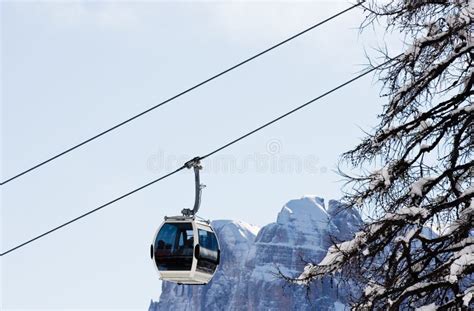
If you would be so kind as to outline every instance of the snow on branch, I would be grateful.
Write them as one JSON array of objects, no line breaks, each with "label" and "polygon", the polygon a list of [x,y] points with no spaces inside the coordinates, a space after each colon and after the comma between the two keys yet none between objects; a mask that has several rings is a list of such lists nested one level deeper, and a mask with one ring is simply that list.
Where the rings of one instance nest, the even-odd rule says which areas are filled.
[{"label": "snow on branch", "polygon": [[[474,107],[474,1],[454,0],[428,0],[418,1],[394,0],[382,4],[374,0],[370,0],[363,4],[368,16],[361,28],[376,22],[386,22],[387,29],[403,32],[406,44],[405,52],[398,58],[380,69],[379,78],[384,85],[382,94],[387,100],[377,124],[356,147],[343,154],[341,164],[348,165],[349,173],[340,167],[340,172],[347,181],[344,200],[352,207],[357,207],[366,215],[367,223],[350,241],[334,243],[320,262],[307,264],[303,271],[288,281],[306,285],[327,275],[341,275],[363,290],[353,297],[353,309],[386,310],[412,309],[429,310],[436,307],[445,310],[474,309],[474,262],[473,240],[474,236],[474,173]],[[382,57],[386,59],[400,52],[383,51]]]},{"label": "snow on branch", "polygon": [[431,177],[424,177],[419,179],[411,185],[410,194],[410,195],[414,196],[423,197],[423,192],[427,185],[435,180],[435,178]]}]

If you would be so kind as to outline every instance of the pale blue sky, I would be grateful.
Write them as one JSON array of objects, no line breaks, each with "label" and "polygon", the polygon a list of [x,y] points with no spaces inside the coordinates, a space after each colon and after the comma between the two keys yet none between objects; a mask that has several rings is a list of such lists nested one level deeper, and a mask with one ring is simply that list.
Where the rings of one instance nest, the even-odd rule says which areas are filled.
[{"label": "pale blue sky", "polygon": [[[2,180],[151,106],[350,5],[346,1],[232,3],[224,2],[51,2],[1,1],[1,170]],[[251,63],[30,174],[1,187],[1,249],[5,250],[156,178],[188,159],[205,153],[339,84],[364,68],[364,48],[369,50],[382,42],[372,32],[357,34],[362,12],[354,10]],[[2,258],[1,308],[6,309],[44,309],[59,308],[102,309],[106,308],[147,309],[150,299],[158,299],[161,285],[148,253],[152,236],[165,215],[176,214],[193,203],[193,179],[191,171],[183,171],[64,229]],[[203,182],[208,186],[204,191],[200,216],[212,219],[238,219],[261,226],[273,221],[284,202],[308,194],[315,194],[329,199],[341,197],[339,178],[334,172],[339,155],[357,143],[363,134],[359,128],[370,129],[383,102],[378,96],[380,90],[370,75],[288,118],[225,150],[216,158],[204,161]],[[236,165],[225,171],[225,165]]]}]

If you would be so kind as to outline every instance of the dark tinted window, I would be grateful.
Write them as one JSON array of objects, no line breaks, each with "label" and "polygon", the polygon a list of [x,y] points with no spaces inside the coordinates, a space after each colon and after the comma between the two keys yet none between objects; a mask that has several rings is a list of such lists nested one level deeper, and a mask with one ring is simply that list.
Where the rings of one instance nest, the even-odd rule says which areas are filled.
[{"label": "dark tinted window", "polygon": [[192,262],[193,258],[194,244],[192,224],[190,223],[167,223],[163,225],[158,234],[154,244],[154,254],[155,262],[159,270],[167,271],[168,270],[191,270]]},{"label": "dark tinted window", "polygon": [[197,269],[199,271],[213,274],[216,268],[217,268],[219,252],[217,239],[214,233],[206,230],[198,229],[199,241],[200,248]]}]

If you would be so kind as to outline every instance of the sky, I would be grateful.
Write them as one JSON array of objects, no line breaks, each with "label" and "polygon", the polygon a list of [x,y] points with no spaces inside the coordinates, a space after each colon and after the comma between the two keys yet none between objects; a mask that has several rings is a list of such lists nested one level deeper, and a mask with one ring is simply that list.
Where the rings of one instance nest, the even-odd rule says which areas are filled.
[{"label": "sky", "polygon": [[[5,179],[164,100],[315,23],[351,5],[345,1],[281,2],[162,2],[158,1],[114,2],[4,1],[0,1],[1,180]],[[5,250],[115,198],[174,169],[193,157],[205,154],[252,129],[340,84],[366,68],[365,52],[376,56],[374,49],[384,44],[394,50],[401,44],[396,34],[388,35],[378,28],[360,33],[358,28],[363,18],[362,10],[353,10],[250,63],[29,174],[1,187],[1,251]],[[161,284],[149,256],[149,245],[164,216],[177,215],[184,207],[192,207],[194,198],[193,172],[181,172],[118,202],[88,217],[1,258],[0,309],[5,310],[69,309],[99,310],[112,309],[142,310],[159,297]],[[380,96],[381,86],[374,75],[369,75],[242,141],[203,162],[202,182],[207,186],[203,191],[200,216],[209,219],[235,219],[262,226],[275,221],[280,208],[289,200],[310,194],[330,199],[341,198],[341,177],[335,172],[341,153],[350,149],[374,126],[384,100]]]}]

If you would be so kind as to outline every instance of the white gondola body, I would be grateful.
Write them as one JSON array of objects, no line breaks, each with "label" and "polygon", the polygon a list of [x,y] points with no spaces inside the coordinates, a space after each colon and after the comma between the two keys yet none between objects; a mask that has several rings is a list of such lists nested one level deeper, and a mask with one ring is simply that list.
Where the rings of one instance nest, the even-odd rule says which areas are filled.
[{"label": "white gondola body", "polygon": [[[206,284],[211,280],[217,269],[220,259],[220,250],[217,238],[210,224],[206,222],[183,216],[177,216],[173,217],[167,217],[154,236],[153,243],[151,247],[151,255],[153,263],[159,274],[161,280],[173,282],[180,284]],[[175,244],[170,247],[167,243],[168,248],[173,249],[177,252],[168,256],[162,256],[163,249],[167,248],[162,246],[165,242],[162,240],[170,240],[170,237],[175,240],[169,244]],[[166,237],[166,231],[176,230],[181,232],[174,236],[171,234]],[[189,235],[192,228],[192,251],[190,245],[186,246],[186,242],[191,243]],[[180,254],[176,255],[179,251],[177,245],[181,246],[182,250]],[[168,254],[171,250],[167,249],[163,251]],[[198,244],[199,251],[195,251]],[[160,235],[161,239],[157,239]]]}]

